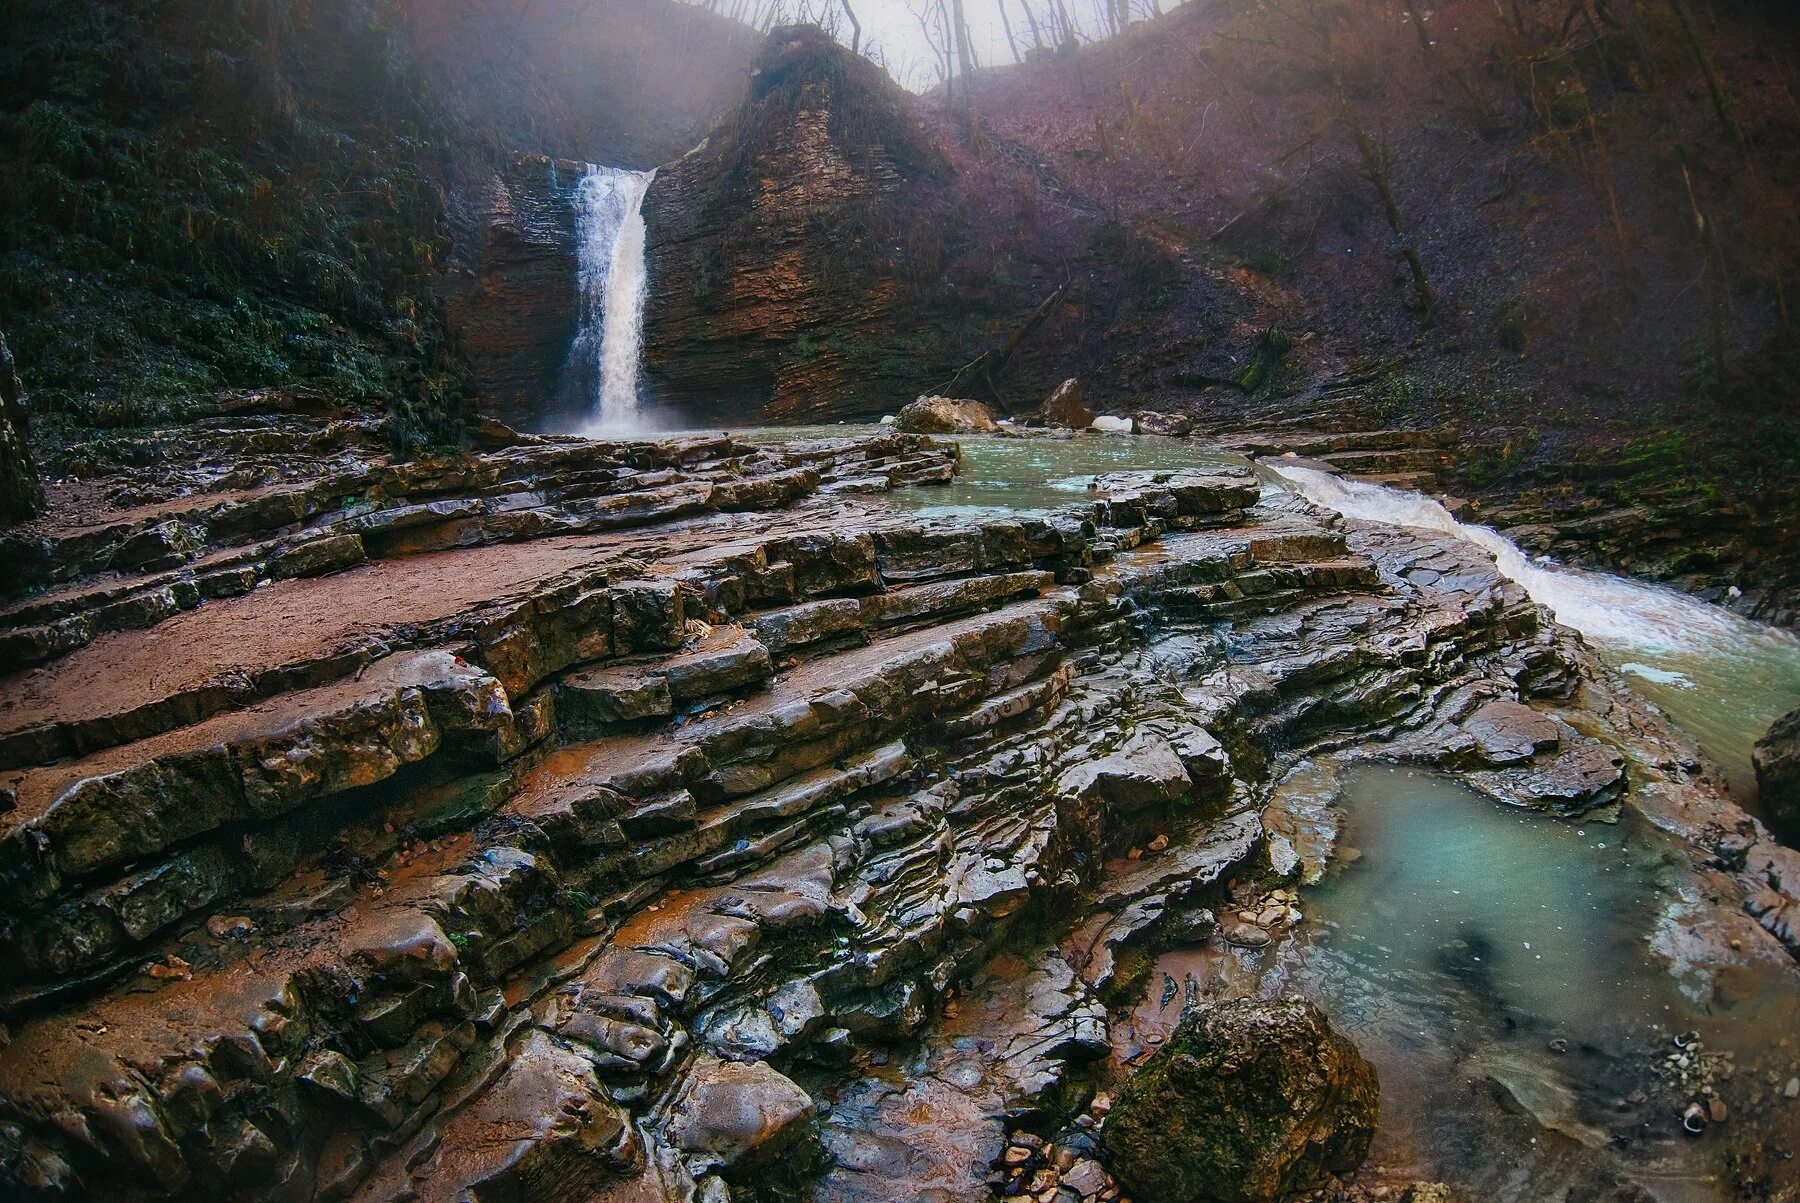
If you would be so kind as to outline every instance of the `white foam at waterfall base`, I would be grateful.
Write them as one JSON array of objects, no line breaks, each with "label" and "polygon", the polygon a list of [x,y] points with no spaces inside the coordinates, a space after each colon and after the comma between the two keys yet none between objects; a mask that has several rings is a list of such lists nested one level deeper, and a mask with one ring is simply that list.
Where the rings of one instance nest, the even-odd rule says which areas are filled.
[{"label": "white foam at waterfall base", "polygon": [[592,416],[582,432],[590,434],[630,433],[641,428],[638,401],[644,299],[646,290],[645,231],[641,205],[655,173],[590,165],[577,187],[575,202],[580,313],[568,360],[594,386]]},{"label": "white foam at waterfall base", "polygon": [[1500,571],[1553,613],[1557,621],[1580,632],[1612,667],[1631,674],[1634,685],[1699,740],[1708,755],[1723,766],[1733,793],[1748,803],[1754,795],[1750,748],[1775,718],[1800,704],[1800,638],[1667,588],[1606,573],[1533,562],[1514,543],[1490,528],[1460,523],[1440,504],[1423,495],[1337,477],[1321,471],[1264,459],[1258,462],[1289,488],[1317,504],[1353,519],[1446,532],[1492,553]]}]

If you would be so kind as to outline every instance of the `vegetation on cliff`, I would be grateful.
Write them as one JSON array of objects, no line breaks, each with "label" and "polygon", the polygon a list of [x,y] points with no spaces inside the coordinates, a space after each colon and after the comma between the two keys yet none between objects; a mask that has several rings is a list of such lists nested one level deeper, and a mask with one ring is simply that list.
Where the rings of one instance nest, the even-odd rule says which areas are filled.
[{"label": "vegetation on cliff", "polygon": [[309,385],[345,400],[392,406],[407,437],[446,438],[463,406],[459,373],[431,287],[447,246],[441,185],[445,140],[394,33],[394,10],[377,0],[338,0],[304,7],[259,0],[223,5],[177,0],[150,5],[26,0],[8,8],[8,36],[0,39],[0,300],[33,405],[52,434],[183,417],[221,390]]}]

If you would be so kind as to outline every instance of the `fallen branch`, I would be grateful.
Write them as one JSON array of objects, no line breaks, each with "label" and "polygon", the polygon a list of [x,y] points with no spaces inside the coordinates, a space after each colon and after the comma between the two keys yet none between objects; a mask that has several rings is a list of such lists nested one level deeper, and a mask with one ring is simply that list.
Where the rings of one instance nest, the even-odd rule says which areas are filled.
[{"label": "fallen branch", "polygon": [[990,349],[956,371],[948,381],[931,391],[940,395],[955,397],[973,396],[976,389],[984,389],[1002,411],[1010,413],[1010,408],[1000,394],[996,382],[1020,344],[1045,320],[1071,287],[1072,275],[1065,262],[1062,282],[1008,336],[1000,346]]}]

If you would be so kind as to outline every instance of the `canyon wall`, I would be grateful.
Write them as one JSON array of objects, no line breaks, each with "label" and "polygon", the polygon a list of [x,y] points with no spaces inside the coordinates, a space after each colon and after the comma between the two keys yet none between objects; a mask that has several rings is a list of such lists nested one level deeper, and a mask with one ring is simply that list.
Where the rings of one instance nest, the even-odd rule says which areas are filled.
[{"label": "canyon wall", "polygon": [[850,55],[815,28],[794,28],[775,33],[741,107],[723,119],[700,149],[663,168],[647,199],[649,290],[646,305],[646,365],[656,402],[708,418],[824,419],[877,411],[896,397],[915,395],[932,358],[911,355],[920,314],[911,312],[932,265],[921,262],[914,222],[927,218],[948,166],[912,113],[908,99],[873,63]]},{"label": "canyon wall", "polygon": [[500,169],[476,174],[453,195],[458,237],[469,267],[452,279],[447,289],[447,312],[482,398],[482,411],[523,429],[553,424],[559,413],[554,392],[578,316],[574,268],[576,250],[572,194],[584,165],[523,154]]}]

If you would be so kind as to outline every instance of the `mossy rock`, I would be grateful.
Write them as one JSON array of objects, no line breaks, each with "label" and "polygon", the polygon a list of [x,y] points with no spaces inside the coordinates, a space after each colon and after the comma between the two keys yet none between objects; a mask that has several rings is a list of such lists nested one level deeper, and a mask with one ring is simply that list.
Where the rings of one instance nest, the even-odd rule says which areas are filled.
[{"label": "mossy rock", "polygon": [[1187,1015],[1171,1038],[1124,1087],[1107,1120],[1104,1137],[1113,1174],[1144,1203],[1191,1203],[1202,1199],[1236,1203],[1273,1200],[1317,1183],[1325,1173],[1352,1171],[1366,1159],[1379,1117],[1379,1085],[1375,1071],[1350,1041],[1333,1030],[1320,1010],[1304,1001],[1244,999],[1208,1004]]}]

